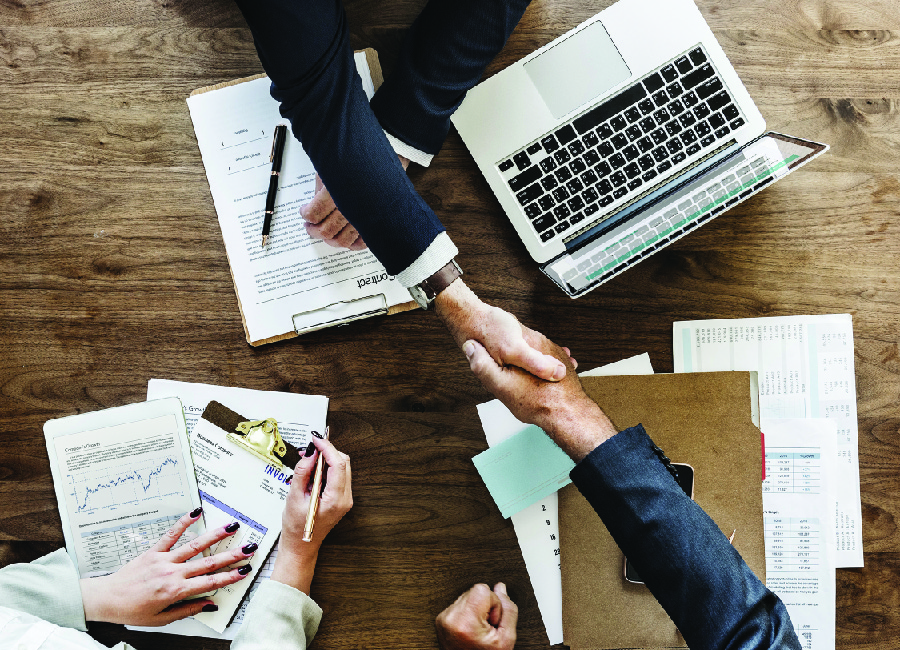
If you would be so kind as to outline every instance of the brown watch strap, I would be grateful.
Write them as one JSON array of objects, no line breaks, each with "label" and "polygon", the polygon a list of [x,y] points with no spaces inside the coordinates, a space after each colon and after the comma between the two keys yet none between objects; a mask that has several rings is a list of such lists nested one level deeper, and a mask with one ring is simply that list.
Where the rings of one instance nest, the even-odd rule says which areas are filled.
[{"label": "brown watch strap", "polygon": [[433,299],[453,282],[462,275],[462,272],[454,261],[452,260],[435,273],[424,280],[419,285],[425,293],[429,301]]}]

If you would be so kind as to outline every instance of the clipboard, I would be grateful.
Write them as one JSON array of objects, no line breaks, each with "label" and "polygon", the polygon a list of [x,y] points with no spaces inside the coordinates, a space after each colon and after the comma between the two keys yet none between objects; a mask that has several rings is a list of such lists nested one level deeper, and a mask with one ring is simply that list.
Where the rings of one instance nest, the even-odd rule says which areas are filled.
[{"label": "clipboard", "polygon": [[[359,320],[375,316],[392,315],[418,308],[418,304],[412,300],[390,305],[387,296],[383,293],[376,293],[356,299],[335,302],[316,309],[295,313],[291,319],[292,329],[276,335],[252,341],[245,311],[241,301],[233,266],[229,256],[229,265],[247,342],[255,347],[295,337],[330,327],[343,325]],[[383,76],[377,52],[372,48],[355,51],[364,54],[374,90],[377,90],[383,82]],[[228,87],[265,78],[265,73],[221,83],[194,90],[190,93],[191,97]]]},{"label": "clipboard", "polygon": [[294,466],[300,457],[299,450],[282,440],[274,419],[250,421],[218,402],[211,401],[189,436],[207,528],[216,528],[237,521],[241,526],[235,534],[221,541],[211,552],[216,553],[256,543],[259,549],[246,564],[251,565],[251,571],[243,580],[218,590],[215,599],[219,611],[198,613],[193,618],[219,633],[223,632],[232,620],[280,535],[282,516]]}]

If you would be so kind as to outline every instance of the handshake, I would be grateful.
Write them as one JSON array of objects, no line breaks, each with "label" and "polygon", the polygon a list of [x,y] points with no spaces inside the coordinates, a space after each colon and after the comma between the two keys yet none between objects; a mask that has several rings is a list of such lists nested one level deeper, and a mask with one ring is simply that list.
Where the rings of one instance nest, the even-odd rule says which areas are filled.
[{"label": "handshake", "polygon": [[[437,312],[464,353],[473,372],[485,388],[501,401],[519,420],[540,426],[577,463],[600,444],[617,433],[612,424],[597,404],[586,395],[575,372],[577,364],[568,348],[558,346],[541,334],[521,324],[509,313],[482,302],[458,279],[435,299]],[[518,609],[509,597],[503,582],[491,588],[484,584],[476,584],[439,615],[434,623],[442,650],[511,650],[515,644]]]}]

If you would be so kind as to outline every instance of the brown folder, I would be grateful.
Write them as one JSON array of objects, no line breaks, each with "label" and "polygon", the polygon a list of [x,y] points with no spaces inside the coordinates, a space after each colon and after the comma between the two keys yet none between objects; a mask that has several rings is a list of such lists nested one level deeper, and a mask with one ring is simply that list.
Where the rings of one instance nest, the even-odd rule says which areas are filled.
[{"label": "brown folder", "polygon": [[[765,582],[765,563],[762,503],[762,456],[760,430],[751,422],[751,411],[757,412],[756,380],[749,371],[584,378],[582,382],[588,395],[602,406],[618,430],[641,423],[654,441],[674,463],[687,463],[695,468],[694,498],[728,537],[735,530],[734,546],[757,576]],[[591,506],[573,484],[559,491],[560,554],[562,577],[564,642],[574,650],[616,648],[686,647],[684,640],[671,620],[646,587],[624,581],[623,554]]]}]

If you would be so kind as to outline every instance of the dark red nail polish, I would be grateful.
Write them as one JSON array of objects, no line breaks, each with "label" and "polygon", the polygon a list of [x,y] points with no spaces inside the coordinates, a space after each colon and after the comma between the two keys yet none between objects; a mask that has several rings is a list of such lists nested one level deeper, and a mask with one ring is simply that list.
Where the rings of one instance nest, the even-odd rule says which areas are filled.
[{"label": "dark red nail polish", "polygon": [[242,548],[242,552],[247,555],[254,553],[258,549],[258,545],[255,543],[251,543],[246,545]]},{"label": "dark red nail polish", "polygon": [[212,603],[208,603],[203,606],[202,611],[205,612],[214,612],[219,610],[218,606]]},{"label": "dark red nail polish", "polygon": [[191,518],[195,518],[199,517],[202,512],[202,507],[198,507],[189,513],[189,514]]},{"label": "dark red nail polish", "polygon": [[242,575],[246,575],[249,574],[252,569],[253,568],[249,565],[245,565],[237,569],[237,572]]},{"label": "dark red nail polish", "polygon": [[241,525],[237,522],[232,522],[232,523],[226,526],[224,530],[229,533],[233,533],[233,532],[237,531],[240,526]]},{"label": "dark red nail polish", "polygon": [[315,450],[315,446],[314,443],[310,442],[305,452],[304,456],[308,458],[309,457],[313,454]]}]

